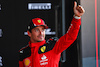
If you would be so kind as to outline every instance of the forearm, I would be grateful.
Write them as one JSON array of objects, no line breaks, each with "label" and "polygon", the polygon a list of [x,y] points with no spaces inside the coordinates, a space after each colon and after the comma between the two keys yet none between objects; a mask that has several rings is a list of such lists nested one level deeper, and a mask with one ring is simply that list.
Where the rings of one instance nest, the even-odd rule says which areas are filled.
[{"label": "forearm", "polygon": [[76,39],[80,28],[81,22],[81,18],[77,19],[74,17],[72,20],[72,21],[68,30],[66,34],[65,33],[66,37],[65,35],[66,38],[68,34],[71,38],[72,38]]},{"label": "forearm", "polygon": [[81,23],[81,19],[77,19],[73,18],[70,26],[66,34],[59,39],[56,44],[54,48],[56,53],[57,53],[57,54],[62,52],[66,49],[76,40],[80,27]]}]

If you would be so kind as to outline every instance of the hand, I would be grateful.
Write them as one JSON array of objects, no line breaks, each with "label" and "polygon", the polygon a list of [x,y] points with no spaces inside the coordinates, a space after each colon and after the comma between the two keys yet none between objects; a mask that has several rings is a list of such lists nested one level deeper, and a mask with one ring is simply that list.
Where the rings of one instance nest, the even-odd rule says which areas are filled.
[{"label": "hand", "polygon": [[74,5],[74,9],[73,7],[74,11],[74,15],[79,17],[83,15],[85,11],[83,7],[79,5],[77,7],[77,2],[75,0]]}]

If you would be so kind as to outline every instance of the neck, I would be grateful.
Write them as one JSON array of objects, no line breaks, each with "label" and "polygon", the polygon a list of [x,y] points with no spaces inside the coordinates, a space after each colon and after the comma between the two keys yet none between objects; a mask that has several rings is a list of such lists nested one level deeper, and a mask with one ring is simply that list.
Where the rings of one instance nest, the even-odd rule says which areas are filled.
[{"label": "neck", "polygon": [[29,46],[32,47],[39,46],[40,45],[44,45],[42,44],[46,43],[44,39],[43,41],[39,42],[32,43],[34,42],[29,41]]},{"label": "neck", "polygon": [[[42,41],[33,41],[33,40],[30,40],[31,43],[38,43],[38,42],[42,42]],[[43,40],[43,41],[45,41]]]}]

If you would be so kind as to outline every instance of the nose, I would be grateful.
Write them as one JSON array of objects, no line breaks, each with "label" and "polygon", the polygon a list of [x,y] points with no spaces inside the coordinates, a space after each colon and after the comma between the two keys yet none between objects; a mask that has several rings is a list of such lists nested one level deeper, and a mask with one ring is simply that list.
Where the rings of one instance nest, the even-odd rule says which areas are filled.
[{"label": "nose", "polygon": [[41,36],[43,33],[43,31],[40,31]]}]

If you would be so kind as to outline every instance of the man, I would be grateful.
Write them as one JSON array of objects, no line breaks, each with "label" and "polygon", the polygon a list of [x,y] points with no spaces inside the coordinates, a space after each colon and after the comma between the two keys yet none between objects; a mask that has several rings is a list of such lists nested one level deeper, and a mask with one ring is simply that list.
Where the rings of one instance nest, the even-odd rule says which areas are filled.
[{"label": "man", "polygon": [[66,49],[76,40],[78,34],[79,28],[80,30],[81,21],[81,17],[84,13],[84,9],[80,6],[77,6],[77,4],[78,3],[74,2],[74,16],[71,23],[70,27],[66,34],[59,39],[55,38],[50,38],[49,40],[45,41],[45,29],[49,28],[48,27],[44,22],[42,19],[38,18],[36,18],[32,19],[32,21],[28,27],[28,32],[27,30],[28,35],[30,38],[29,45],[23,48],[19,51],[20,55],[19,63],[19,67],[58,67],[60,58],[61,51],[62,52]]}]

